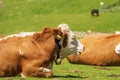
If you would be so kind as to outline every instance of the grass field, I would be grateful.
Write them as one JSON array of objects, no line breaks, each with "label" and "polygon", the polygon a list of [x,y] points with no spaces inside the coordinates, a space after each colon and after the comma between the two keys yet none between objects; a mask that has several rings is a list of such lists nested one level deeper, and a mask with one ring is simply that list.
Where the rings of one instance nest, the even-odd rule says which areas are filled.
[{"label": "grass field", "polygon": [[[109,33],[117,31],[120,31],[120,5],[117,6],[112,8],[113,12],[111,12],[108,10],[102,13],[101,13],[99,17],[92,17],[90,14],[91,9],[96,8],[100,9],[100,5],[99,4],[101,0],[91,0],[93,1],[87,0],[40,0],[3,0],[5,1],[1,2],[0,3],[1,4],[5,6],[2,8],[0,8],[0,35],[6,35],[16,33],[23,31],[38,31],[42,30],[44,26],[56,27],[58,24],[63,23],[67,23],[71,28],[71,30],[76,31],[84,31],[91,30],[97,32],[104,32]],[[97,66],[79,65],[71,64],[65,59],[64,59],[61,65],[54,65],[53,71],[54,73],[54,77],[52,78],[37,78],[29,77],[25,79],[28,80],[120,80],[120,71],[119,73],[120,67],[118,66],[119,67],[114,66],[110,67],[101,67]],[[104,5],[106,6],[117,2],[119,0],[104,0]],[[20,77],[13,77],[13,80],[20,80]],[[8,78],[0,78],[0,80],[8,80]]]},{"label": "grass field", "polygon": [[[113,32],[117,30],[120,30],[120,22],[119,24],[120,18],[120,5],[117,6],[112,8],[113,12],[110,12],[109,9],[105,12],[99,15],[101,16],[97,17],[92,17],[90,14],[91,9],[96,8],[100,9],[100,4],[99,4],[101,0],[91,0],[93,1],[85,0],[87,1],[81,0],[74,0],[76,1],[70,0],[48,0],[9,0],[5,0],[2,4],[5,6],[2,8],[0,8],[0,34],[2,35],[11,34],[23,31],[38,31],[42,30],[44,26],[56,27],[58,24],[62,23],[66,23],[70,26],[72,30],[77,31],[85,31],[89,30],[103,32]],[[110,5],[117,2],[117,0],[104,0],[104,4],[105,6]]]}]

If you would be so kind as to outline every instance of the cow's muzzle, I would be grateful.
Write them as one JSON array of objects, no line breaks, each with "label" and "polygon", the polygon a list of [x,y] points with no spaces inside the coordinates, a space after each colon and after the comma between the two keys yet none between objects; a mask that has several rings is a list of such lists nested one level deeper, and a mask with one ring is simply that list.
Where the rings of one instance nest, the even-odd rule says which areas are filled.
[{"label": "cow's muzzle", "polygon": [[60,65],[62,61],[62,59],[60,58],[59,58],[55,59],[55,61],[56,65]]}]

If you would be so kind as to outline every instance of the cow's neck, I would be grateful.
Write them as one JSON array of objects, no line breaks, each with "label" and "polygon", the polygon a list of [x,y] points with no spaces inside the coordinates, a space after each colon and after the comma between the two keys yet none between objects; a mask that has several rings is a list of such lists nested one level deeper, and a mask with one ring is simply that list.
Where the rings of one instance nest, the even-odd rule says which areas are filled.
[{"label": "cow's neck", "polygon": [[46,51],[46,55],[47,55],[49,59],[54,58],[56,48],[56,44],[54,38],[54,36],[53,36],[49,37],[49,38],[45,40],[40,42],[40,43],[45,50]]}]

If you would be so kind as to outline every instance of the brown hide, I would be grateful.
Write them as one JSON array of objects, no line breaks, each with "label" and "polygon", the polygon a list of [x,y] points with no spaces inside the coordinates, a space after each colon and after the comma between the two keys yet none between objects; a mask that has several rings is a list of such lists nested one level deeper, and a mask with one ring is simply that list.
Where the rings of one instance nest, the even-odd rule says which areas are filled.
[{"label": "brown hide", "polygon": [[72,55],[68,56],[67,58],[70,63],[77,64],[86,64],[91,65],[106,66],[116,66],[120,65],[120,55],[115,53],[115,46],[118,45],[119,41],[120,43],[120,34],[108,34],[110,35],[106,34],[107,35],[102,34],[102,35],[89,36],[85,37],[79,41],[85,46],[85,50],[79,55],[78,56]]},{"label": "brown hide", "polygon": [[0,43],[0,77],[13,76],[14,76],[21,73],[25,76],[45,77],[52,77],[52,71],[47,72],[43,72],[43,67],[47,68],[52,61],[53,63],[54,57],[55,59],[56,46],[55,39],[58,39],[57,36],[58,35],[62,36],[62,32],[61,31],[57,29],[46,28],[40,33],[34,33],[33,36],[20,37],[16,37],[16,36],[1,40]]},{"label": "brown hide", "polygon": [[6,37],[4,36],[0,36],[0,38]]}]

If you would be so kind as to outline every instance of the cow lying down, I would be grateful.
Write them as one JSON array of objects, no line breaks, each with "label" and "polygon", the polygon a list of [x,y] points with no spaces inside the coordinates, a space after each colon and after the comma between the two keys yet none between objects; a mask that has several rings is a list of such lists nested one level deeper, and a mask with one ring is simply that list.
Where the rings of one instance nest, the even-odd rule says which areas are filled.
[{"label": "cow lying down", "polygon": [[[0,39],[0,51],[1,49],[0,56],[0,77],[14,76],[20,73],[22,77],[30,76],[37,77],[52,77],[53,73],[52,71],[53,65],[53,61],[55,58],[57,63],[57,58],[65,59],[64,58],[67,56],[74,53],[77,54],[79,54],[81,50],[82,51],[84,46],[79,42],[73,34],[71,30],[68,31],[64,30],[63,32],[63,28],[70,28],[66,25],[61,24],[57,29],[45,28],[41,33],[29,32],[25,32],[17,34],[6,36],[1,36]],[[58,57],[58,53],[60,53],[59,56],[60,57]],[[56,43],[56,39],[57,41],[59,43]],[[61,45],[60,46],[60,47],[57,46]],[[55,56],[56,54],[57,56],[57,57]],[[58,62],[57,64],[59,64]]]},{"label": "cow lying down", "polygon": [[67,57],[67,58],[70,63],[77,64],[86,64],[90,65],[105,66],[120,66],[120,34],[103,34],[99,35],[89,36],[82,38],[84,39],[80,39],[80,42],[84,44],[85,48],[83,52],[79,55],[78,56],[74,55],[71,55]]},{"label": "cow lying down", "polygon": [[8,36],[2,36],[0,39],[0,77],[4,77],[13,76],[17,75],[21,73],[22,78],[23,77],[27,76],[40,77],[52,77],[52,71],[49,65],[52,63],[55,58],[56,52],[57,48],[58,49],[56,44],[55,39],[62,40],[63,36],[62,32],[58,29],[47,28],[43,28],[45,29],[41,32],[36,33],[32,33],[28,35],[22,34],[23,33],[17,34],[16,34]]}]

